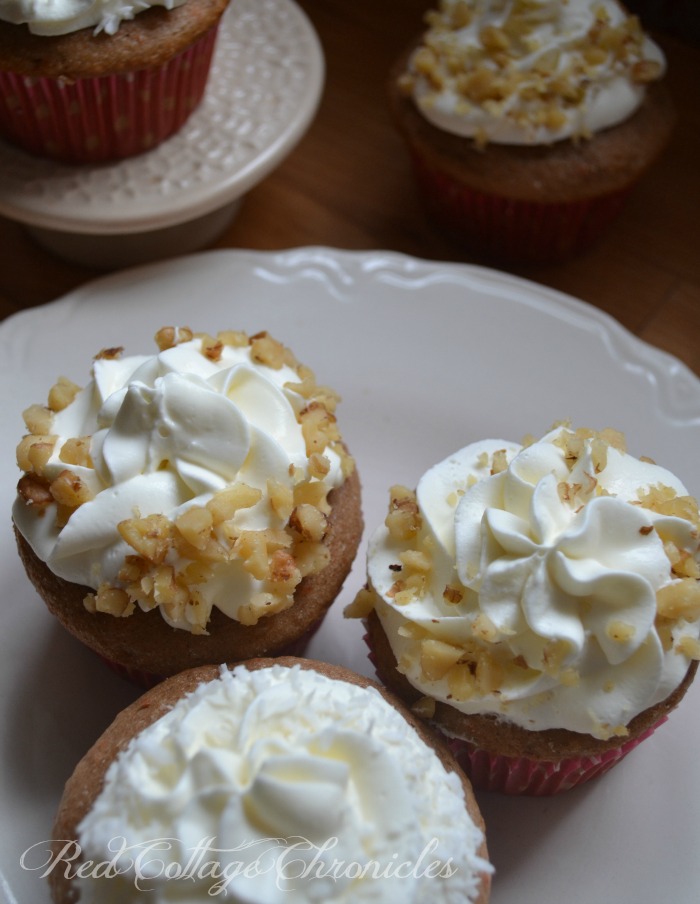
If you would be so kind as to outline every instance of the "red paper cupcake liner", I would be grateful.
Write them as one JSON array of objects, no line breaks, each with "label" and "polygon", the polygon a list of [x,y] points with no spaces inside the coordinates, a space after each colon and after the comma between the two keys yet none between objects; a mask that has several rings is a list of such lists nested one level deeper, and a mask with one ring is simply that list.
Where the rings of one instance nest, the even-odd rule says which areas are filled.
[{"label": "red paper cupcake liner", "polygon": [[621,761],[625,756],[653,733],[668,718],[664,716],[661,720],[637,737],[625,742],[619,747],[595,756],[569,758],[556,762],[532,760],[524,757],[513,757],[491,754],[462,739],[446,737],[446,741],[457,761],[469,777],[473,787],[479,790],[500,792],[511,795],[550,796],[570,790],[604,774]]},{"label": "red paper cupcake liner", "polygon": [[218,27],[218,23],[192,45],[159,68],[71,81],[51,78],[34,78],[10,72],[0,72],[0,137],[30,153],[68,164],[97,164],[111,162],[151,150],[181,128],[202,99],[208,78]]},{"label": "red paper cupcake liner", "polygon": [[631,186],[610,194],[585,200],[557,203],[546,203],[517,200],[475,190],[429,164],[418,153],[412,152],[412,163],[418,189],[429,215],[456,240],[474,250],[496,259],[517,262],[543,263],[562,260],[584,250],[596,241],[608,226],[619,214],[630,191]]},{"label": "red paper cupcake liner", "polygon": [[[158,684],[167,677],[121,664],[100,655],[102,662],[118,675],[141,688],[148,689]],[[265,652],[259,655],[272,656],[286,656],[303,657],[310,642],[322,624],[322,618],[297,639],[273,654]]]}]

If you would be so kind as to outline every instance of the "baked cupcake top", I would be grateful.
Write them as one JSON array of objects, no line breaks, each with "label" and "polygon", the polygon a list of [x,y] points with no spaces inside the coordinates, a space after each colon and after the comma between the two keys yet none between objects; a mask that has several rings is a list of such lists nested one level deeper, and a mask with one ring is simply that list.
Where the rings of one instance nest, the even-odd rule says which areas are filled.
[{"label": "baked cupcake top", "polygon": [[215,337],[185,329],[163,328],[156,336],[159,349],[155,355],[124,357],[121,348],[103,349],[93,361],[91,382],[83,389],[62,377],[50,391],[47,406],[33,405],[24,414],[29,433],[18,446],[18,464],[23,471],[13,512],[16,527],[52,572],[65,580],[95,590],[84,598],[88,610],[129,618],[137,606],[146,611],[156,607],[169,625],[195,633],[204,633],[213,607],[246,626],[293,605],[295,589],[304,576],[321,572],[330,556],[323,543],[330,507],[327,495],[351,473],[355,464],[342,445],[334,414],[338,395],[317,384],[311,371],[297,362],[289,350],[266,333],[221,332]]},{"label": "baked cupcake top", "polygon": [[262,668],[222,667],[216,678],[200,685],[132,739],[108,768],[100,793],[78,826],[77,839],[84,861],[113,863],[112,878],[88,878],[80,882],[80,902],[151,900],[157,904],[172,901],[207,901],[216,896],[265,904],[315,902],[424,902],[463,904],[477,899],[492,868],[482,855],[485,836],[468,811],[461,777],[444,766],[437,753],[376,688],[347,682],[306,666],[270,664]]},{"label": "baked cupcake top", "polygon": [[532,731],[558,727],[604,739],[626,735],[626,725],[640,712],[667,698],[681,683],[693,659],[700,659],[700,572],[698,550],[699,506],[675,475],[647,459],[637,459],[625,451],[623,438],[614,431],[593,432],[559,425],[540,440],[519,444],[488,439],[468,446],[426,472],[414,493],[404,487],[392,487],[389,516],[370,541],[368,552],[369,589],[362,592],[348,614],[362,615],[374,607],[395,653],[400,672],[422,693],[468,714],[491,713]]},{"label": "baked cupcake top", "polygon": [[0,0],[0,20],[13,24],[26,24],[32,34],[47,36],[63,35],[87,28],[94,28],[95,33],[115,34],[122,21],[130,20],[140,13],[152,7],[162,7],[169,10],[183,4],[187,0]]},{"label": "baked cupcake top", "polygon": [[427,13],[427,30],[409,60],[407,70],[400,78],[401,89],[413,98],[417,107],[429,122],[445,131],[474,139],[478,146],[490,142],[515,145],[546,144],[569,138],[586,137],[628,119],[643,102],[646,84],[661,77],[666,67],[662,51],[643,33],[637,17],[630,16],[616,0],[441,0],[437,9]]}]

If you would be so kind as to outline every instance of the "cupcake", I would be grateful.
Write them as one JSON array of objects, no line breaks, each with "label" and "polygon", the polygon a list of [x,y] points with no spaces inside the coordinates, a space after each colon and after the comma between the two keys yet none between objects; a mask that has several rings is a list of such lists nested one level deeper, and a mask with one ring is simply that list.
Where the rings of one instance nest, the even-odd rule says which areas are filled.
[{"label": "cupcake", "polygon": [[446,735],[475,787],[512,793],[549,794],[567,790],[605,772],[654,731],[680,701],[694,677],[700,657],[699,517],[697,504],[674,474],[645,458],[638,459],[625,451],[623,436],[612,430],[597,432],[558,425],[540,440],[519,444],[495,440],[473,443],[435,466],[422,477],[415,492],[394,486],[386,522],[375,532],[368,549],[368,583],[347,613],[367,618],[369,643],[380,679]]},{"label": "cupcake", "polygon": [[221,332],[217,337],[166,327],[157,333],[157,354],[123,357],[121,348],[104,348],[92,362],[92,378],[84,390],[62,377],[49,392],[47,406],[33,405],[24,414],[29,433],[17,447],[21,476],[13,513],[20,554],[28,575],[51,612],[73,634],[110,663],[146,684],[190,667],[299,650],[324,617],[349,572],[362,532],[359,479],[352,460],[341,440],[334,412],[339,397],[326,387],[281,344],[266,333]]},{"label": "cupcake", "polygon": [[53,859],[48,871],[54,902],[120,902],[185,900],[193,904],[217,897],[266,904],[298,904],[346,902],[481,904],[488,901],[491,875],[481,816],[469,784],[442,743],[384,690],[340,667],[286,658],[195,669],[169,679],[123,711],[81,761],[66,786],[54,827]]},{"label": "cupcake", "polygon": [[507,261],[550,261],[564,258],[590,245],[621,209],[625,197],[665,147],[672,129],[673,112],[662,78],[666,67],[662,51],[643,33],[637,18],[629,15],[616,0],[444,0],[427,17],[427,32],[400,58],[391,76],[389,91],[393,117],[409,149],[420,193],[431,215],[470,250]]},{"label": "cupcake", "polygon": [[230,0],[67,0],[62,4],[51,0],[1,0],[0,5],[0,138],[31,153],[69,164],[100,164],[151,150],[180,129],[203,98],[220,19]]}]

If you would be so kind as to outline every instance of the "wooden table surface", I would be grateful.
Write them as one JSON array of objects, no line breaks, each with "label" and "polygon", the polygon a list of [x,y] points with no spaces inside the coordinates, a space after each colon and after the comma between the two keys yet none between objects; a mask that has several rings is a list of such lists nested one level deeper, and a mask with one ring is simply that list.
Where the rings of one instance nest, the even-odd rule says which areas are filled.
[{"label": "wooden table surface", "polygon": [[[241,211],[215,246],[275,250],[317,244],[356,250],[389,249],[431,259],[487,264],[439,234],[426,219],[414,193],[407,157],[388,115],[384,87],[389,66],[407,42],[420,30],[425,0],[298,0],[320,36],[326,59],[326,84],[318,113],[306,135],[280,167],[247,195]],[[669,60],[668,80],[679,112],[679,124],[668,151],[636,189],[620,219],[594,249],[564,264],[512,268],[512,272],[571,294],[603,309],[643,339],[674,354],[700,375],[700,78],[700,48],[667,33],[656,34]],[[65,263],[37,247],[19,224],[0,218],[0,317],[54,299],[98,275],[93,271]]]}]

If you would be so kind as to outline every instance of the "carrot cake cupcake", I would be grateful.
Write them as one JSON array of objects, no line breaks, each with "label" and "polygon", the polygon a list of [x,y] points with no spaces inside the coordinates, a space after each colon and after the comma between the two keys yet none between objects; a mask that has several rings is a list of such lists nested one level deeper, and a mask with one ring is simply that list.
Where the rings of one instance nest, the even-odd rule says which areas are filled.
[{"label": "carrot cake cupcake", "polygon": [[334,413],[338,396],[316,382],[313,373],[268,333],[223,332],[213,336],[166,327],[157,333],[157,354],[124,357],[121,348],[104,348],[92,362],[92,378],[84,390],[62,377],[49,392],[48,405],[33,405],[24,413],[28,432],[17,448],[21,475],[13,515],[20,553],[29,576],[49,608],[69,631],[111,663],[149,681],[193,666],[276,654],[308,636],[319,624],[340,589],[354,558],[362,531],[359,482],[353,461],[342,442]]},{"label": "carrot cake cupcake", "polygon": [[488,901],[492,868],[488,860],[483,822],[470,786],[445,746],[388,693],[345,669],[323,663],[284,658],[192,670],[167,680],[123,711],[81,761],[66,786],[54,827],[54,859],[49,877],[55,902],[124,902],[186,900],[192,904],[217,897],[268,904],[364,902],[420,904],[484,904]]},{"label": "carrot cake cupcake", "polygon": [[31,153],[70,164],[94,164],[112,161],[151,150],[182,127],[201,100],[207,83],[219,22],[230,0],[0,0],[0,138]]},{"label": "carrot cake cupcake", "polygon": [[620,211],[624,198],[665,147],[673,124],[672,104],[663,82],[665,60],[661,49],[644,34],[637,18],[629,15],[617,0],[444,0],[427,15],[427,30],[395,65],[389,87],[393,116],[410,152],[419,188],[430,213],[470,248],[503,260],[557,260],[588,246]]},{"label": "carrot cake cupcake", "polygon": [[392,487],[389,514],[368,545],[368,588],[362,591],[348,613],[368,617],[369,640],[380,678],[448,736],[476,786],[516,793],[552,793],[573,787],[609,768],[654,730],[682,698],[694,676],[700,656],[700,573],[698,549],[699,507],[676,476],[655,463],[626,453],[622,436],[612,430],[598,432],[559,425],[540,440],[520,444],[495,440],[472,443],[426,472],[414,492],[404,487]]}]

